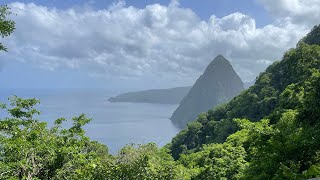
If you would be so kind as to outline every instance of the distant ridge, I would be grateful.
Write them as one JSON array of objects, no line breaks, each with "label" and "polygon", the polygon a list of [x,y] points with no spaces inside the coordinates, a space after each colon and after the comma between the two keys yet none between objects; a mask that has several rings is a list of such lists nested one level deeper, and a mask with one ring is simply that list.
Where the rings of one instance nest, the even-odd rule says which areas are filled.
[{"label": "distant ridge", "polygon": [[189,91],[191,89],[191,85],[186,87],[179,87],[167,89],[155,89],[142,91],[134,92],[130,92],[118,95],[116,97],[112,97],[108,99],[108,101],[113,102],[125,102],[144,103],[165,104],[179,104],[183,98]]},{"label": "distant ridge", "polygon": [[187,123],[192,121],[196,119],[201,112],[205,112],[214,107],[222,103],[224,103],[230,100],[235,96],[239,94],[244,89],[244,85],[242,81],[231,65],[230,62],[221,55],[218,55],[207,67],[204,73],[200,76],[191,89],[181,102],[179,107],[175,111],[171,117],[172,122],[179,126],[184,127]]}]

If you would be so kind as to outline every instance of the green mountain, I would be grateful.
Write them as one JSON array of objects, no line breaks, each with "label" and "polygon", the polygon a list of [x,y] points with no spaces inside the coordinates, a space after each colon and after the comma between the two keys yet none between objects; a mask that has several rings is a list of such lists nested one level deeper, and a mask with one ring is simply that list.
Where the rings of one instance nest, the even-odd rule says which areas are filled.
[{"label": "green mountain", "polygon": [[235,96],[239,94],[244,88],[243,83],[240,78],[234,70],[232,66],[227,59],[225,59],[222,55],[218,55],[207,67],[204,73],[200,76],[191,89],[181,102],[179,107],[175,111],[171,117],[172,122],[177,125],[183,127],[188,123],[196,119],[199,113],[204,112],[222,103],[224,103],[230,100]]},{"label": "green mountain", "polygon": [[281,61],[275,62],[257,77],[255,84],[227,103],[199,115],[196,121],[192,122],[173,139],[172,143],[168,145],[174,158],[193,170],[197,174],[195,179],[218,179],[222,178],[229,179],[302,179],[320,177],[320,25],[314,27],[310,33],[297,44],[296,48],[288,50],[284,55]]},{"label": "green mountain", "polygon": [[167,89],[155,89],[142,91],[134,92],[130,92],[118,95],[116,97],[112,97],[108,99],[108,101],[113,102],[127,102],[142,103],[146,103],[167,104],[179,104],[183,98],[189,91],[191,87],[189,86],[187,87],[179,87]]}]

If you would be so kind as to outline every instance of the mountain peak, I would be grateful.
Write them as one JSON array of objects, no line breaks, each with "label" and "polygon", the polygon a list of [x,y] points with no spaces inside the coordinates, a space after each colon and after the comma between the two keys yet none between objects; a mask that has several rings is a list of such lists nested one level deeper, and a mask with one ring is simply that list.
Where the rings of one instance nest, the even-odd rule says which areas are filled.
[{"label": "mountain peak", "polygon": [[197,80],[186,96],[182,100],[179,107],[175,111],[171,117],[171,119],[177,126],[185,127],[187,123],[193,120],[202,112],[208,111],[219,104],[224,103],[228,101],[240,93],[243,89],[243,83],[227,59],[225,59],[222,55],[218,55],[208,66],[205,71]]},{"label": "mountain peak", "polygon": [[214,72],[216,68],[217,69],[225,68],[228,69],[233,70],[232,65],[230,63],[223,55],[219,54],[219,55],[215,57],[213,61],[208,65],[205,71],[205,73],[210,72]]},{"label": "mountain peak", "polygon": [[223,55],[219,54],[220,55],[216,56],[212,62],[229,62]]},{"label": "mountain peak", "polygon": [[226,59],[225,58],[222,54],[218,54],[215,58],[215,59],[220,58]]}]

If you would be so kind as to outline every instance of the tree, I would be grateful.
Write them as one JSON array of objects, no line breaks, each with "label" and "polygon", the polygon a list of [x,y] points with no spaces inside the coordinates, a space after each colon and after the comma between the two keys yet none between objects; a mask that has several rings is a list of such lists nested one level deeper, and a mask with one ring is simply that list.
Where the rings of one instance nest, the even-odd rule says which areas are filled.
[{"label": "tree", "polygon": [[56,120],[55,124],[52,128],[48,128],[46,123],[35,119],[34,115],[41,113],[33,107],[40,101],[33,99],[23,99],[16,97],[8,99],[12,102],[8,105],[2,104],[0,107],[6,111],[10,116],[0,120],[0,179],[78,179],[82,179],[86,178],[93,179],[98,176],[97,172],[100,172],[107,167],[111,159],[107,149],[104,145],[98,143],[91,140],[85,136],[85,132],[82,127],[90,121],[85,115],[81,115],[72,119],[73,123],[72,127],[64,130],[61,126],[65,119],[61,118]]},{"label": "tree", "polygon": [[[15,22],[11,20],[8,20],[8,16],[12,14],[9,7],[6,5],[0,5],[0,34],[1,38],[4,38],[10,35],[15,29]],[[0,41],[0,51],[7,51],[7,49]]]},{"label": "tree", "polygon": [[40,102],[36,99],[22,99],[15,96],[10,99],[11,104],[0,104],[0,109],[5,110],[9,117],[0,119],[0,179],[24,179],[28,180],[35,179],[174,179],[190,179],[189,173],[185,167],[177,163],[170,155],[167,148],[158,149],[156,145],[152,143],[144,145],[128,145],[121,149],[117,156],[110,155],[106,146],[95,141],[91,141],[89,137],[85,136],[85,132],[82,127],[91,121],[83,114],[77,117],[72,118],[73,124],[69,129],[62,128],[63,124],[66,119],[62,118],[57,119],[52,127],[47,127],[47,123],[35,119],[34,116],[41,113],[34,106]]}]

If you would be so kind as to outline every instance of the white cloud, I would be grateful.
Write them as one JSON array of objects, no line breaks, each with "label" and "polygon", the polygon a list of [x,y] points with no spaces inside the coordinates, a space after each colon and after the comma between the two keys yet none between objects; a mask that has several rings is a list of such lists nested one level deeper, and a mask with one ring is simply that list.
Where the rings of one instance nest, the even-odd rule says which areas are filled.
[{"label": "white cloud", "polygon": [[259,1],[264,5],[266,9],[270,12],[277,18],[281,17],[282,18],[286,18],[291,20],[292,22],[302,24],[306,24],[310,26],[313,26],[320,23],[320,0],[257,0]]},{"label": "white cloud", "polygon": [[22,3],[11,3],[10,7],[18,15],[14,17],[17,27],[16,32],[5,42],[11,52],[5,55],[0,53],[0,59],[16,60],[34,64],[36,66],[50,70],[62,68],[75,69],[87,72],[89,76],[100,77],[138,78],[150,77],[166,79],[171,82],[183,84],[191,84],[202,72],[206,66],[216,55],[222,54],[229,58],[237,71],[244,80],[251,80],[270,63],[280,58],[285,50],[294,46],[299,39],[308,31],[310,27],[297,24],[286,18],[261,28],[257,28],[253,18],[244,14],[236,13],[220,18],[213,15],[208,21],[203,21],[190,9],[180,7],[177,0],[166,6],[155,4],[147,6],[143,9],[131,7],[125,7],[124,1],[120,1],[104,10],[83,9],[79,10],[73,9],[61,10],[37,5],[32,3],[28,4]]}]

